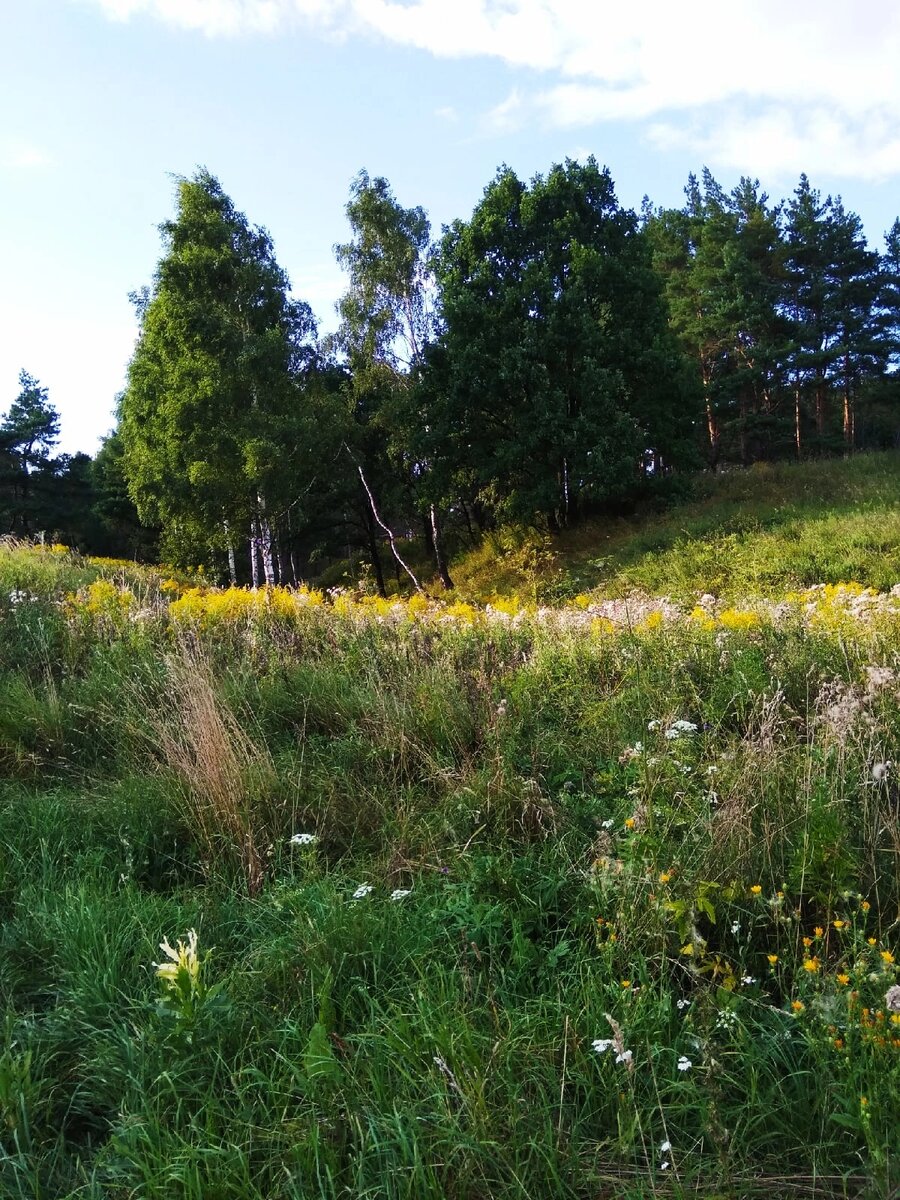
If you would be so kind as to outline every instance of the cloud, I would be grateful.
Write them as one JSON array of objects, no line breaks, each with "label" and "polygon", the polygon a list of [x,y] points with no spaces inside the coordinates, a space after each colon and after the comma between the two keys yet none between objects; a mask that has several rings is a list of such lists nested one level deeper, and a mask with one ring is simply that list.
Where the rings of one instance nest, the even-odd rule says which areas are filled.
[{"label": "cloud", "polygon": [[482,125],[484,131],[494,135],[511,133],[516,131],[522,126],[524,119],[524,105],[519,89],[513,89],[505,99],[483,116]]},{"label": "cloud", "polygon": [[141,14],[211,36],[272,33],[312,25],[329,34],[372,36],[446,58],[493,58],[530,75],[519,79],[517,91],[484,116],[484,127],[500,135],[531,119],[553,128],[583,127],[607,121],[646,122],[656,145],[686,146],[728,166],[741,151],[741,168],[763,171],[770,162],[794,173],[822,162],[833,173],[881,178],[900,172],[896,130],[900,124],[900,7],[880,0],[859,0],[851,11],[843,0],[749,0],[743,5],[722,4],[721,0],[644,0],[641,4],[613,6],[591,0],[406,0],[84,0],[122,21]]},{"label": "cloud", "polygon": [[50,160],[46,153],[37,146],[23,142],[9,142],[0,149],[0,164],[5,168],[13,170],[22,170],[42,167],[48,165]]}]

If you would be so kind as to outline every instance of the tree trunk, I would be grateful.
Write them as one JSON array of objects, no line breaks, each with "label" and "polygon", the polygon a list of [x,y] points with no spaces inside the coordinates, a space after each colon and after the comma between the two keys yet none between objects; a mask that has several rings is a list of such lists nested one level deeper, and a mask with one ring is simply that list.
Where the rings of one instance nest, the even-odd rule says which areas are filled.
[{"label": "tree trunk", "polygon": [[845,354],[844,363],[843,415],[843,430],[845,449],[849,452],[854,448],[855,418],[850,380],[850,370],[849,355]]},{"label": "tree trunk", "polygon": [[273,553],[273,541],[271,529],[266,513],[266,507],[264,497],[258,493],[257,500],[259,513],[257,520],[258,539],[262,563],[264,582],[268,588],[276,583]]},{"label": "tree trunk", "polygon": [[365,521],[367,530],[371,565],[375,575],[376,584],[380,597],[386,597],[386,591],[382,566],[378,549],[374,523],[370,513],[366,510]]},{"label": "tree trunk", "polygon": [[251,582],[254,590],[258,588],[259,584],[258,539],[256,518],[251,518],[250,537],[250,541],[249,545],[250,551]]},{"label": "tree trunk", "polygon": [[445,588],[452,589],[454,585],[444,556],[443,541],[436,507],[433,503],[430,507],[430,521],[432,537],[432,543],[437,570],[440,578]]},{"label": "tree trunk", "polygon": [[477,540],[472,527],[472,522],[468,506],[464,499],[460,498],[459,502],[463,514],[467,529],[468,534],[470,541],[473,546],[477,545]]},{"label": "tree trunk", "polygon": [[801,406],[800,397],[801,393],[799,381],[795,382],[794,397],[794,437],[797,456],[798,460],[802,459],[801,428]]},{"label": "tree trunk", "polygon": [[710,460],[711,465],[714,471],[718,463],[719,451],[719,432],[717,418],[713,408],[710,387],[710,377],[704,365],[701,369],[705,404],[706,421],[710,452]]},{"label": "tree trunk", "polygon": [[397,565],[402,568],[409,577],[418,593],[424,594],[424,591],[413,572],[401,557],[397,548],[395,536],[390,528],[385,524],[378,511],[375,500],[364,474],[361,466],[357,463],[358,474],[368,498],[374,520],[387,535],[392,554]]},{"label": "tree trunk", "polygon": [[824,438],[826,413],[825,404],[825,382],[821,374],[817,377],[816,386],[815,403],[816,425],[817,434],[820,439]]},{"label": "tree trunk", "polygon": [[225,536],[227,551],[228,562],[229,582],[231,587],[236,586],[237,580],[235,551],[228,520],[223,518],[223,529]]}]

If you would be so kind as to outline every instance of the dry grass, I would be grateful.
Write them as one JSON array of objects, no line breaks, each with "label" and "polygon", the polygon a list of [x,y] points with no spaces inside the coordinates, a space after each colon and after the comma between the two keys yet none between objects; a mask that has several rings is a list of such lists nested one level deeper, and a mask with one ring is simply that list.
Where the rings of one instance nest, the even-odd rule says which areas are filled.
[{"label": "dry grass", "polygon": [[166,661],[168,684],[166,704],[151,716],[150,723],[159,756],[179,782],[184,812],[207,864],[220,864],[223,857],[238,861],[248,893],[254,896],[262,884],[271,841],[270,800],[276,781],[276,771],[267,749],[251,738],[221,696],[209,661],[199,649],[183,641]]}]

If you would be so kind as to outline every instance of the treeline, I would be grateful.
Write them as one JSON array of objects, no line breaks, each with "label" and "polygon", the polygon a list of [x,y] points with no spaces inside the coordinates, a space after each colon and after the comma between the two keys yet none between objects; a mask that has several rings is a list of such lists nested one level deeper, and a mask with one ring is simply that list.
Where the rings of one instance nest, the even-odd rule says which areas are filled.
[{"label": "treeline", "polygon": [[[336,334],[320,338],[310,306],[294,298],[266,230],[252,225],[206,170],[179,182],[175,217],[161,226],[164,248],[152,285],[133,295],[141,331],[119,406],[119,425],[94,462],[74,466],[91,494],[80,542],[107,552],[159,554],[176,564],[205,564],[238,581],[275,584],[319,575],[334,561],[364,562],[380,592],[391,569],[414,586],[435,573],[450,587],[449,550],[507,520],[557,529],[588,513],[626,507],[681,469],[895,444],[900,423],[894,364],[900,347],[900,222],[888,233],[883,255],[868,248],[858,217],[802,180],[791,200],[774,206],[751,180],[726,195],[708,172],[690,180],[681,210],[654,209],[647,201],[640,216],[619,206],[609,172],[591,160],[555,166],[526,185],[507,167],[498,171],[468,221],[454,221],[434,243],[425,210],[401,206],[386,180],[359,173],[346,206],[351,238],[334,250],[348,278]],[[66,527],[33,506],[38,480],[71,486],[74,459],[53,467],[54,428],[36,445],[46,459],[12,458],[11,530]],[[412,537],[428,554],[409,555]]]}]

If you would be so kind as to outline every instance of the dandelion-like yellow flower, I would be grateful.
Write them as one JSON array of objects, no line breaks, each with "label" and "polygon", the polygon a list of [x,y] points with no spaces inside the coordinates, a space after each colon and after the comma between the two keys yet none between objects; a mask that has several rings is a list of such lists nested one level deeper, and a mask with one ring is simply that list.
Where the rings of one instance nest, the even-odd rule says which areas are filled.
[{"label": "dandelion-like yellow flower", "polygon": [[867,913],[870,909],[871,906],[869,901],[863,900],[860,906],[861,910]]},{"label": "dandelion-like yellow flower", "polygon": [[824,934],[824,929],[820,926],[816,926],[813,931],[816,938],[821,938]]},{"label": "dandelion-like yellow flower", "polygon": [[808,948],[812,946],[812,938],[804,937],[802,941],[804,947]]},{"label": "dandelion-like yellow flower", "polygon": [[767,957],[769,964],[773,966],[778,962],[778,954],[768,954]]},{"label": "dandelion-like yellow flower", "polygon": [[843,1039],[839,1038],[834,1038],[833,1044],[835,1048],[839,1050],[843,1048],[844,1044]]},{"label": "dandelion-like yellow flower", "polygon": [[806,1006],[802,1002],[798,1000],[793,1000],[791,1006],[793,1012],[798,1013],[802,1012]]},{"label": "dandelion-like yellow flower", "polygon": [[839,985],[844,986],[848,985],[850,981],[850,976],[845,973],[840,973],[836,976],[836,980]]},{"label": "dandelion-like yellow flower", "polygon": [[621,980],[621,987],[624,989],[630,989],[632,986],[632,981],[628,980]]},{"label": "dandelion-like yellow flower", "polygon": [[659,876],[659,882],[662,884],[668,884],[671,880],[672,877],[670,872],[664,871]]},{"label": "dandelion-like yellow flower", "polygon": [[820,963],[818,957],[814,956],[814,957],[805,959],[803,962],[803,969],[810,973],[817,973],[820,968]]},{"label": "dandelion-like yellow flower", "polygon": [[635,825],[635,820],[632,816],[624,820],[624,825],[626,829],[633,829]]},{"label": "dandelion-like yellow flower", "polygon": [[761,894],[762,888],[760,884],[755,884],[750,887],[751,894],[756,896]]},{"label": "dandelion-like yellow flower", "polygon": [[694,953],[694,947],[692,943],[689,943],[681,947],[680,953],[685,956],[692,956]]},{"label": "dandelion-like yellow flower", "polygon": [[889,950],[883,950],[879,953],[882,959],[886,964],[893,964],[895,960],[893,953]]},{"label": "dandelion-like yellow flower", "polygon": [[874,946],[877,945],[877,939],[874,937],[869,937],[867,940],[867,944],[870,946]]},{"label": "dandelion-like yellow flower", "polygon": [[841,930],[846,926],[846,922],[840,919],[835,919],[832,923],[834,928],[837,930]]}]

